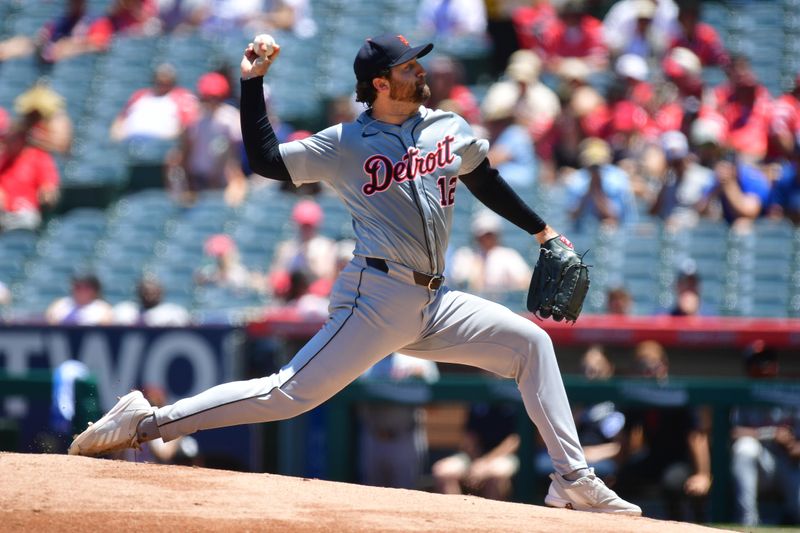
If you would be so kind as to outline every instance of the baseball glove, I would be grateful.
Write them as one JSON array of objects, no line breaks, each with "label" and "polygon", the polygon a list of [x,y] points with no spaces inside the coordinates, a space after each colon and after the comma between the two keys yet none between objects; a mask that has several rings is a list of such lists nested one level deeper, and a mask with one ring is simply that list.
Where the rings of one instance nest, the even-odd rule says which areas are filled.
[{"label": "baseball glove", "polygon": [[556,321],[576,321],[579,315],[590,284],[588,266],[583,261],[583,256],[576,253],[571,242],[562,235],[548,240],[540,246],[539,257],[534,270],[527,298],[527,308],[537,316],[544,319],[551,317]]}]

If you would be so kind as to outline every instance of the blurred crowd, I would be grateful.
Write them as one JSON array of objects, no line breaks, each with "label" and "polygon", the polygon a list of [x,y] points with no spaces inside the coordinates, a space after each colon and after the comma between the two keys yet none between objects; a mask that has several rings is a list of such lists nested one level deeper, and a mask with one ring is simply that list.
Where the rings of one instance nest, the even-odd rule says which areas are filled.
[{"label": "blurred crowd", "polygon": [[[439,53],[424,61],[432,94],[429,106],[457,112],[491,143],[490,161],[525,199],[538,187],[562,191],[565,233],[603,227],[624,227],[652,218],[675,230],[690,228],[701,220],[724,220],[735,232],[747,232],[759,218],[800,223],[800,73],[783,94],[771,93],[758,79],[748,57],[729,52],[718,31],[703,20],[703,3],[696,0],[419,0],[416,27],[396,29],[434,42],[476,38],[487,44],[488,71],[469,76],[462,58]],[[235,68],[227,66],[201,75],[193,87],[178,84],[181,64],[155,64],[149,84],[131,88],[107,135],[117,143],[168,141],[170,147],[160,164],[160,186],[182,207],[190,210],[203,191],[219,191],[233,209],[261,187],[281,187],[299,196],[291,212],[289,236],[277,245],[270,261],[256,270],[243,264],[235,239],[225,233],[213,234],[203,244],[204,262],[193,270],[194,285],[264,295],[282,318],[325,319],[331,285],[352,254],[354,243],[344,234],[337,240],[319,232],[325,215],[319,199],[330,192],[318,186],[288,187],[251,175],[242,147]],[[109,0],[104,10],[93,12],[87,0],[65,0],[60,13],[33,35],[14,35],[0,41],[0,63],[33,56],[45,67],[85,54],[105,54],[117,35],[140,36],[240,30],[246,35],[280,30],[308,40],[318,31],[310,0]],[[703,520],[702,508],[694,505],[710,488],[707,413],[679,408],[624,412],[608,402],[575,413],[589,459],[600,476],[624,491],[636,491],[643,482],[660,479],[671,517]],[[71,155],[74,125],[64,100],[44,78],[18,95],[10,109],[0,109],[0,232],[39,231],[60,206],[60,162]],[[759,483],[768,481],[788,495],[787,514],[797,521],[800,498],[796,412],[740,410],[736,412],[733,447],[736,500],[742,523],[757,524]],[[519,467],[513,413],[503,406],[474,405],[466,418],[458,452],[433,464],[434,485],[443,492],[469,491],[497,498],[509,497],[511,479]],[[192,322],[190,310],[167,299],[160,279],[144,272],[130,301],[107,302],[97,273],[80,269],[42,317],[49,323],[179,326]],[[447,276],[452,286],[488,296],[527,289],[531,260],[503,243],[503,221],[487,211],[471,214],[471,242],[450,251]],[[420,465],[428,448],[420,445],[421,412],[373,409],[362,412],[364,449],[383,450],[392,436],[407,444],[406,454]],[[703,314],[697,271],[687,264],[676,280],[673,316]],[[662,346],[650,342],[637,347],[630,375],[659,380],[668,378],[668,359]],[[409,474],[420,470],[389,470],[376,450],[364,479],[410,487]],[[755,345],[744,358],[747,375],[772,378],[776,373],[774,353]],[[418,368],[393,353],[393,364],[374,371],[380,376],[436,380],[436,369]],[[583,363],[587,379],[607,379],[616,373],[601,345],[587,351]],[[361,110],[348,93],[327,103],[327,122],[352,121]],[[608,314],[630,314],[632,298],[623,287],[612,287],[607,294]],[[281,141],[300,139],[312,133],[274,116],[273,123]],[[0,278],[0,305],[13,305],[12,294]],[[721,84],[708,84],[708,71],[721,72]]]},{"label": "blurred crowd", "polygon": [[[735,231],[746,231],[753,221],[764,218],[800,221],[800,180],[797,169],[800,140],[800,76],[786,94],[771,94],[759,81],[746,57],[728,52],[716,29],[703,21],[703,4],[695,0],[622,0],[607,5],[591,0],[504,2],[421,0],[417,13],[421,38],[446,41],[471,35],[488,43],[490,72],[480,72],[481,84],[466,84],[465,64],[458,58],[439,53],[426,63],[432,96],[429,105],[458,112],[491,142],[490,161],[524,198],[536,187],[562,190],[566,233],[604,226],[625,227],[644,219],[658,219],[671,229],[687,228],[702,219],[725,220]],[[193,88],[178,85],[180,65],[156,64],[149,86],[131,88],[130,96],[111,126],[108,137],[121,144],[152,141],[170,142],[163,160],[163,187],[179,204],[190,207],[201,191],[220,190],[229,206],[238,206],[263,180],[250,175],[239,129],[236,74],[230,65],[202,75]],[[119,34],[142,36],[214,31],[289,31],[306,38],[316,32],[311,2],[301,0],[237,1],[113,0],[103,12],[93,13],[86,0],[67,0],[61,13],[32,36],[13,36],[0,43],[0,62],[31,54],[47,65],[82,54],[102,54]],[[70,156],[73,125],[62,97],[47,85],[45,77],[16,98],[13,109],[0,110],[0,230],[37,229],[59,203],[59,160]],[[331,282],[338,251],[330,239],[308,234],[322,215],[306,215],[295,243],[278,247],[273,263],[264,267],[265,280],[255,281],[234,264],[221,277],[198,271],[197,283],[231,282],[283,298],[293,281],[324,297]],[[479,212],[473,219],[474,246],[451,252],[450,277],[457,285],[483,294],[524,289],[529,264],[500,245],[500,223]],[[328,104],[328,122],[352,120],[361,110],[346,93]],[[311,134],[274,118],[281,142]],[[706,69],[718,69],[726,79],[716,87],[704,83]],[[290,190],[311,195],[328,193],[319,187]]]}]

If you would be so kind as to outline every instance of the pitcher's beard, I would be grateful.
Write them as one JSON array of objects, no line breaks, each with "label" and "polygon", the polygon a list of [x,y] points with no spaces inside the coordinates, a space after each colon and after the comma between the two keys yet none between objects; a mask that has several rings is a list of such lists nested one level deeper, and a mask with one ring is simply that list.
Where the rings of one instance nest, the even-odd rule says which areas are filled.
[{"label": "pitcher's beard", "polygon": [[421,85],[414,84],[413,87],[408,84],[400,85],[392,84],[390,90],[390,99],[397,101],[419,104],[423,104],[428,101],[431,95],[430,89],[428,85],[425,83]]}]

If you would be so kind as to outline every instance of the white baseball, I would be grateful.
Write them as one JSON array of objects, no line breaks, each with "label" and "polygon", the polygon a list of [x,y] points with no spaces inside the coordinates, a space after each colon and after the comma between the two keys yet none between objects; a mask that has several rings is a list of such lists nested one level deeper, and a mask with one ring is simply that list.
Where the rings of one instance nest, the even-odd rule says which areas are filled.
[{"label": "white baseball", "polygon": [[[253,41],[256,53],[262,58],[265,59],[272,55],[274,51],[274,47],[276,44],[275,39],[271,35],[267,34],[260,34],[255,37]],[[261,44],[265,45],[263,50]]]}]

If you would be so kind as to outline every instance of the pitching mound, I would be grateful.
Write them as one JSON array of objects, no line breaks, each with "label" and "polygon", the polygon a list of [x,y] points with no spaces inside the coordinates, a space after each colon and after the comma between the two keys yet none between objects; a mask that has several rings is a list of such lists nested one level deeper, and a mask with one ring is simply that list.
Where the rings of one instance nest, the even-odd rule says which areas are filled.
[{"label": "pitching mound", "polygon": [[554,532],[577,531],[646,533],[720,531],[695,525],[657,520],[592,514],[462,496],[448,496],[415,491],[378,488],[266,474],[243,473],[199,468],[142,464],[67,456],[0,453],[0,531],[201,531],[382,532],[422,531],[427,532]]}]

